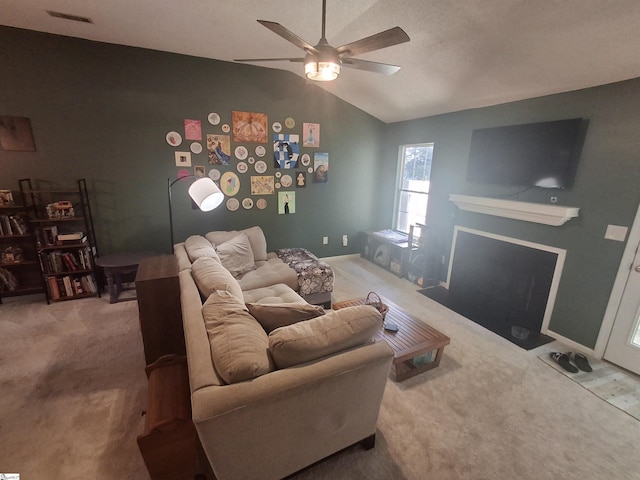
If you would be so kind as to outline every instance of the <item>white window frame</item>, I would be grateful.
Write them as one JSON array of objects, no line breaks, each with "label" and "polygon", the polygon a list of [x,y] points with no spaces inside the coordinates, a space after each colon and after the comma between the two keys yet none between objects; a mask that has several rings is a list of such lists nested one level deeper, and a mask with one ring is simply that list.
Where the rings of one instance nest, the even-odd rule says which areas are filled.
[{"label": "white window frame", "polygon": [[[426,192],[422,191],[412,190],[404,187],[403,183],[405,163],[405,157],[408,149],[413,148],[432,148],[431,158],[433,159],[433,153],[434,143],[430,142],[423,143],[400,145],[399,150],[397,177],[396,185],[395,202],[393,223],[394,229],[408,234],[411,225],[410,221],[406,226],[406,232],[401,223],[401,214],[400,209],[402,205],[402,194],[406,192],[411,195],[415,195],[419,196],[424,195],[426,198],[426,205],[428,205],[428,199],[430,192],[429,185]],[[424,224],[426,223],[427,208],[425,207],[424,216],[421,215],[422,222],[413,222]],[[430,178],[431,163],[428,166],[428,178]]]}]

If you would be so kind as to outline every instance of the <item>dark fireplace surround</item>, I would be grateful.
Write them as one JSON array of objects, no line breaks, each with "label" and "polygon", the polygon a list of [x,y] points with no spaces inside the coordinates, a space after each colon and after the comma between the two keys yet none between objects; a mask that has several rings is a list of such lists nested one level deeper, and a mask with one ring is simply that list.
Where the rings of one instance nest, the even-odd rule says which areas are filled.
[{"label": "dark fireplace surround", "polygon": [[[560,255],[556,251],[536,248],[529,244],[514,243],[505,237],[487,236],[482,232],[456,227],[453,255],[448,282],[448,291],[423,292],[458,313],[522,347],[528,349],[547,343],[553,339],[541,333],[556,269]],[[521,327],[525,329],[526,338],[516,338],[513,327]]]}]

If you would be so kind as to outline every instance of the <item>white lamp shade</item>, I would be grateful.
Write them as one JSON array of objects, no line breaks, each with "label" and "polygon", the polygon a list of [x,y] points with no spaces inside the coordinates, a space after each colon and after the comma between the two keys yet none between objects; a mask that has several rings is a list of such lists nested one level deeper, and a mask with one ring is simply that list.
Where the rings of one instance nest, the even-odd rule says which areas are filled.
[{"label": "white lamp shade", "polygon": [[211,211],[220,205],[224,201],[224,196],[212,179],[207,177],[203,177],[192,183],[188,190],[189,195],[202,211]]}]

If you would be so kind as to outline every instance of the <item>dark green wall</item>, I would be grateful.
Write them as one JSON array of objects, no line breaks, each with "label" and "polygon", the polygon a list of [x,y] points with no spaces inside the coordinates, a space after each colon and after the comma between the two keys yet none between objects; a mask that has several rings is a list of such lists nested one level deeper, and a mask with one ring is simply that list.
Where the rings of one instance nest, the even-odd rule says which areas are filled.
[{"label": "dark green wall", "polygon": [[[389,125],[386,132],[384,174],[393,175],[395,171],[391,164],[397,156],[398,145],[417,142],[435,142],[432,176],[432,193],[429,204],[428,221],[431,227],[430,244],[436,258],[444,254],[448,262],[454,224],[566,249],[567,257],[551,322],[550,329],[588,347],[594,347],[625,244],[603,239],[608,224],[631,226],[640,200],[640,133],[640,116],[637,109],[640,104],[640,79],[562,94]],[[470,184],[465,179],[472,129],[478,128],[576,117],[588,118],[589,124],[574,186],[565,190],[549,190],[537,188],[515,195],[521,188]],[[447,198],[452,193],[497,197],[503,195],[512,200],[549,203],[551,195],[558,196],[558,204],[579,207],[581,215],[560,228],[460,211]],[[385,196],[391,198],[393,185],[389,185]],[[387,207],[384,215],[391,215],[391,209]]]},{"label": "dark green wall", "polygon": [[[169,237],[166,179],[176,177],[173,149],[164,140],[167,131],[181,131],[183,118],[202,119],[205,134],[215,131],[205,120],[209,112],[219,112],[227,123],[233,110],[265,112],[272,123],[293,116],[301,130],[302,122],[321,123],[321,149],[330,153],[330,179],[328,185],[309,185],[306,190],[298,190],[295,215],[277,215],[275,196],[270,196],[268,209],[230,212],[223,205],[209,214],[192,210],[180,183],[174,187],[175,236],[178,241],[193,233],[260,225],[266,232],[270,249],[293,246],[306,247],[323,257],[358,252],[358,231],[391,226],[398,148],[401,144],[434,141],[435,148],[428,219],[431,229],[431,258],[448,257],[453,226],[457,224],[567,249],[567,258],[550,329],[589,347],[594,346],[625,243],[604,240],[606,224],[631,225],[640,198],[639,181],[640,79],[585,90],[387,125],[288,72],[79,40],[0,26],[0,114],[31,117],[38,152],[30,153],[0,152],[0,188],[17,188],[17,179],[27,177],[64,183],[84,176],[89,182],[101,253],[138,249],[168,251]],[[464,181],[471,134],[474,128],[560,119],[584,116],[590,122],[574,188],[560,191],[533,189],[511,198],[546,203],[551,195],[557,195],[561,204],[580,207],[580,217],[559,228],[461,212],[447,199],[450,193],[492,196],[513,194],[515,189],[473,185]],[[248,173],[244,183],[238,198],[248,196]],[[350,247],[341,247],[342,234],[350,235]],[[331,238],[328,247],[321,244],[323,235]],[[203,153],[199,163],[207,164]]]},{"label": "dark green wall", "polygon": [[[321,124],[321,148],[301,150],[313,156],[314,151],[329,152],[330,172],[328,184],[313,184],[309,175],[307,189],[296,189],[296,214],[277,215],[277,195],[268,196],[268,209],[230,212],[223,206],[206,214],[192,208],[182,181],[173,188],[175,240],[181,240],[190,234],[260,225],[264,229],[271,249],[296,246],[305,247],[323,257],[358,252],[358,232],[380,222],[375,206],[377,167],[383,123],[290,72],[81,40],[15,29],[0,27],[0,114],[30,117],[36,142],[37,152],[0,152],[0,188],[17,189],[18,178],[49,180],[65,185],[80,177],[88,180],[101,254],[122,250],[169,251],[167,179],[177,177],[173,148],[166,143],[165,136],[171,129],[183,133],[183,119],[201,119],[204,133],[221,133],[220,127],[213,127],[206,121],[209,112],[219,112],[223,122],[231,123],[231,110],[262,112],[268,114],[270,123],[292,116],[296,121],[295,133],[302,135],[302,122]],[[249,173],[242,175],[239,199],[249,196]],[[206,148],[201,155],[192,155],[193,164],[207,165]],[[344,233],[351,237],[348,248],[341,247]],[[272,157],[267,154],[268,173],[273,174]],[[329,236],[329,246],[322,246],[322,236]],[[184,142],[178,150],[187,149],[190,142]]]}]

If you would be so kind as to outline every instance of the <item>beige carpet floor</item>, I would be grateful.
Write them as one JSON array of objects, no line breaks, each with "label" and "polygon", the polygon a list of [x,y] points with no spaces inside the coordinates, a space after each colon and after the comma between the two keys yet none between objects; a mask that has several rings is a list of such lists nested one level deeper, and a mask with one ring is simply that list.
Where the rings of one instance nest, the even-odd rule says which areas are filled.
[{"label": "beige carpet floor", "polygon": [[[381,409],[376,447],[368,452],[356,445],[291,477],[296,480],[317,479],[404,479],[408,480],[487,479],[640,479],[637,453],[640,449],[640,422],[601,399],[538,360],[536,349],[528,352],[417,293],[415,286],[356,256],[329,260],[336,273],[335,302],[366,295],[370,290],[377,291],[451,337],[440,367],[398,384],[389,380]],[[135,301],[111,305],[106,298],[61,303],[48,306],[41,300],[14,299],[0,308],[0,472],[20,472],[22,479],[149,479],[134,439],[142,431],[146,384],[143,355]]]}]

